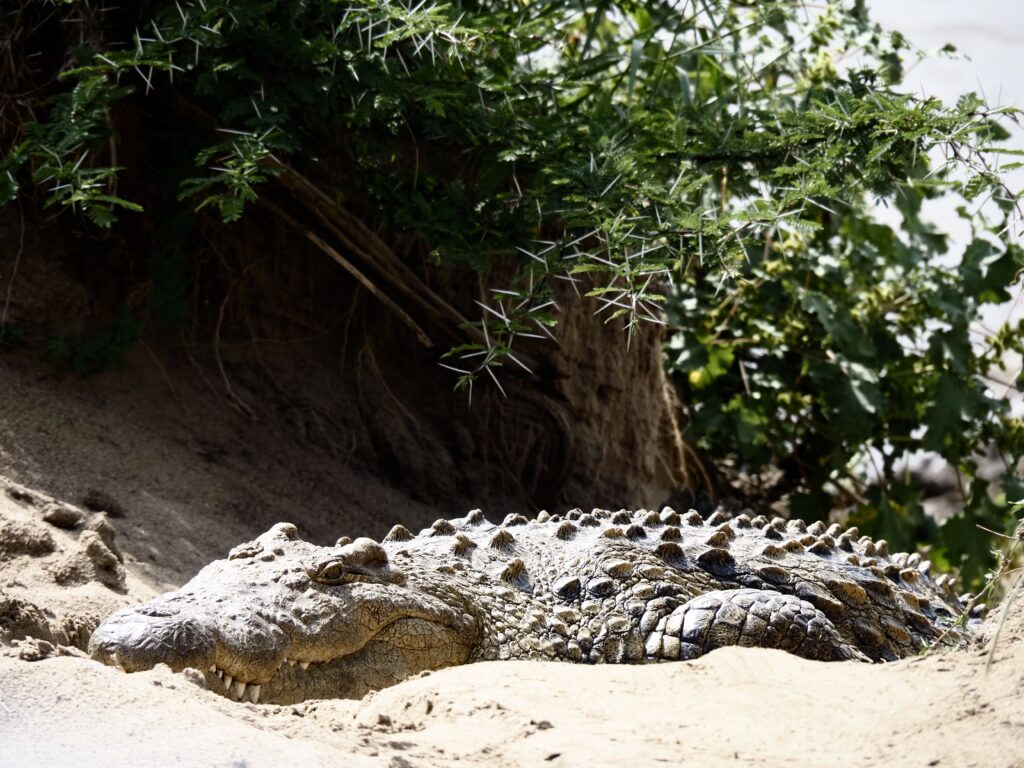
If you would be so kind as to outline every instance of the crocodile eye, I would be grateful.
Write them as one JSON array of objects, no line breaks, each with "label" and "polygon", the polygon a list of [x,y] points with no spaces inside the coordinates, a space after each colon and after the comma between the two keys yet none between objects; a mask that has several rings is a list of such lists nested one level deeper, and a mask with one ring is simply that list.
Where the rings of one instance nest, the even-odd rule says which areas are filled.
[{"label": "crocodile eye", "polygon": [[342,563],[335,561],[320,568],[317,574],[317,580],[327,583],[338,583],[345,577],[345,569]]}]

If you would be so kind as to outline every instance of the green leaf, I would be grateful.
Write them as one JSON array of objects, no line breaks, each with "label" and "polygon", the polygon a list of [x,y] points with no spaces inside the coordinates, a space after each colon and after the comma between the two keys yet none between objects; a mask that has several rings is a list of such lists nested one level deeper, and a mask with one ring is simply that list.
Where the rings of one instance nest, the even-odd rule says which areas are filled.
[{"label": "green leaf", "polygon": [[1010,299],[1008,288],[1018,268],[1013,252],[1009,248],[997,246],[987,240],[975,239],[966,247],[959,269],[965,293],[983,303],[999,303]]},{"label": "green leaf", "polygon": [[640,64],[643,58],[644,41],[640,39],[633,39],[631,49],[629,72],[626,99],[628,105],[632,106],[634,89]]},{"label": "green leaf", "polygon": [[856,358],[870,358],[875,355],[875,348],[868,334],[854,322],[847,309],[824,295],[807,292],[801,295],[801,304],[805,310],[814,314],[845,356]]},{"label": "green leaf", "polygon": [[982,417],[986,403],[973,384],[950,374],[942,374],[936,387],[932,404],[928,409],[924,421],[927,429],[922,442],[924,448],[944,455],[955,447],[969,431],[973,421]]}]

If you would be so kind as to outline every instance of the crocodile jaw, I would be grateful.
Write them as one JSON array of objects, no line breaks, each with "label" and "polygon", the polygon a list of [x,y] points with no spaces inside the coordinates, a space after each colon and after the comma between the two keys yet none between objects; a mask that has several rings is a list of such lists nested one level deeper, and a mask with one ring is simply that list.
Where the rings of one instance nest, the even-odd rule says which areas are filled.
[{"label": "crocodile jaw", "polygon": [[[360,649],[350,654],[322,661],[309,662],[286,658],[268,680],[261,683],[247,683],[231,676],[229,672],[215,667],[205,672],[209,689],[235,700],[285,705],[316,698],[359,698],[370,692],[395,684],[419,672],[462,664],[469,660],[472,648],[464,642],[464,633],[454,628],[419,619],[400,619],[384,629]],[[424,642],[415,648],[407,647],[410,636],[421,637]],[[400,637],[402,644],[395,642]]]},{"label": "crocodile jaw", "polygon": [[91,636],[90,652],[94,659],[130,672],[148,669],[162,662],[177,672],[189,666],[205,672],[209,689],[235,700],[291,703],[314,697],[356,697],[422,671],[464,662],[472,652],[465,639],[473,635],[468,616],[421,592],[405,588],[400,573],[385,574],[390,581],[367,579],[336,585],[320,583],[309,577],[310,562],[332,550],[298,540],[291,525],[279,524],[255,541],[233,551],[229,559],[211,563],[179,591],[163,595],[146,604],[120,610],[103,622]]},{"label": "crocodile jaw", "polygon": [[[90,648],[94,659],[129,672],[145,670],[163,662],[176,671],[191,667],[204,671],[209,690],[239,702],[291,704],[310,698],[358,698],[371,691],[394,684],[420,671],[465,663],[471,653],[461,630],[420,618],[398,618],[373,635],[362,645],[345,653],[324,648],[322,643],[314,646],[281,643],[283,632],[265,633],[262,644],[248,645],[249,651],[219,642],[215,630],[202,622],[178,616],[169,617],[166,610],[149,605],[112,615],[94,634]],[[324,659],[325,652],[337,654]],[[419,639],[410,646],[410,637]]]}]

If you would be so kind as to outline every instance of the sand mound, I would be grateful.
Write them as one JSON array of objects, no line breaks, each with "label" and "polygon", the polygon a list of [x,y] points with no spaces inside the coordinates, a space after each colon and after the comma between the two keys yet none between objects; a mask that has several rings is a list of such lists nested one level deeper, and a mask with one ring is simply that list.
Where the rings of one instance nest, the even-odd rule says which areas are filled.
[{"label": "sand mound", "polygon": [[57,657],[34,663],[0,657],[0,765],[16,768],[47,765],[114,766],[358,766],[527,765],[582,766],[604,765],[899,766],[1024,766],[1024,648],[1018,628],[1000,650],[988,676],[980,654],[945,655],[881,666],[808,662],[777,651],[722,649],[695,663],[640,667],[595,667],[539,662],[492,662],[449,669],[411,680],[360,701],[311,701],[292,707],[238,705],[203,689],[199,675],[173,674],[165,667],[131,676],[81,658]]}]

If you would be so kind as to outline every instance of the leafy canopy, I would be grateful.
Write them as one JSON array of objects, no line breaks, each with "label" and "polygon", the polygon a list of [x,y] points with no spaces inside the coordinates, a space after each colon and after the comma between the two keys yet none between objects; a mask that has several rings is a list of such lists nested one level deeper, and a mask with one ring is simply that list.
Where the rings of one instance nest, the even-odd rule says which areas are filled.
[{"label": "leafy canopy", "polygon": [[[978,452],[992,445],[1011,466],[1024,454],[1024,426],[990,388],[1004,354],[1022,350],[1020,327],[1004,327],[979,344],[979,307],[1006,300],[1024,262],[1016,237],[1021,198],[1003,182],[996,143],[1008,137],[999,121],[1018,117],[968,94],[952,107],[899,89],[909,42],[872,24],[862,1],[817,3],[716,1],[471,2],[354,0],[147,0],[104,9],[86,0],[62,0],[51,11],[88,31],[53,88],[7,150],[0,166],[0,202],[10,202],[34,185],[48,191],[47,205],[83,212],[98,228],[142,212],[142,201],[119,196],[112,111],[130,104],[182,100],[217,125],[194,127],[194,168],[177,182],[180,200],[217,211],[225,224],[241,219],[285,161],[349,180],[328,193],[343,200],[355,180],[381,234],[413,233],[439,266],[463,264],[485,273],[511,262],[517,265],[513,282],[491,285],[491,300],[480,303],[479,340],[451,350],[446,363],[467,387],[484,374],[498,384],[502,365],[522,365],[515,344],[557,334],[559,282],[586,292],[603,315],[631,335],[644,323],[667,324],[666,362],[687,403],[687,438],[715,460],[726,480],[752,476],[761,501],[786,501],[795,515],[821,518],[838,504],[865,528],[901,547],[930,536],[937,552],[976,582],[988,562],[988,540],[975,523],[1003,529],[1007,513],[975,475]],[[917,449],[938,453],[959,470],[968,508],[938,531],[922,513],[920,493],[902,474],[898,458]],[[921,213],[926,201],[953,195],[974,236],[961,255]]]}]

